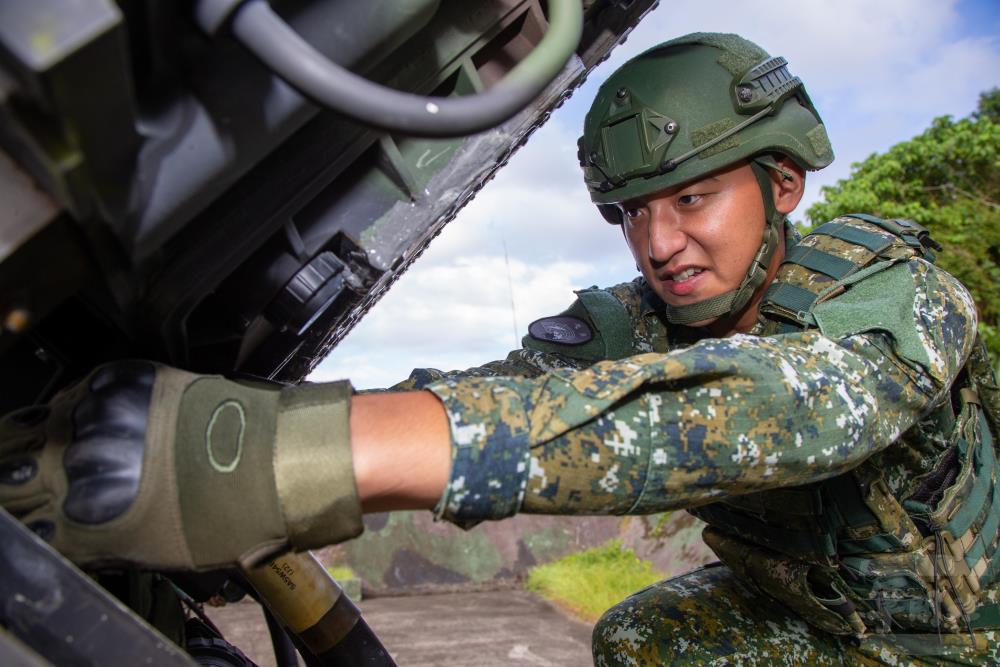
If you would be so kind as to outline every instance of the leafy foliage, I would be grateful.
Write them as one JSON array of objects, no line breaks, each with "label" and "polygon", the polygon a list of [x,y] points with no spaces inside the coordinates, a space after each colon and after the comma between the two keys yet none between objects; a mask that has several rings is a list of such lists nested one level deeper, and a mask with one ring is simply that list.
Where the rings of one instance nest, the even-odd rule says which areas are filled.
[{"label": "leafy foliage", "polygon": [[529,574],[526,587],[539,593],[567,609],[584,620],[592,622],[597,620],[604,611],[621,601],[630,594],[662,579],[663,575],[654,570],[649,562],[639,559],[631,549],[624,549],[620,540],[611,540],[603,545],[581,552],[569,555],[557,561],[533,568]]},{"label": "leafy foliage", "polygon": [[875,154],[852,166],[851,176],[822,189],[823,200],[812,205],[805,214],[814,227],[845,213],[863,212],[889,218],[907,218],[927,227],[944,249],[938,256],[937,264],[960,279],[971,291],[979,310],[980,330],[995,363],[1000,361],[1000,195],[1000,88],[981,93],[976,113],[956,121],[949,116],[937,117],[926,131],[910,140],[896,144],[883,154]]}]

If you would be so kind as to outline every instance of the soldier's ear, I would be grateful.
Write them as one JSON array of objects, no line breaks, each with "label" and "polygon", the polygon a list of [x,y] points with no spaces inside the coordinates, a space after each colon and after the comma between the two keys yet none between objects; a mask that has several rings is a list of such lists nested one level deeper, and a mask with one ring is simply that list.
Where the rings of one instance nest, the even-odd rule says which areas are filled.
[{"label": "soldier's ear", "polygon": [[777,161],[782,170],[769,169],[773,192],[773,199],[777,212],[784,214],[788,214],[796,208],[804,194],[805,172],[795,161],[786,156],[780,156]]}]

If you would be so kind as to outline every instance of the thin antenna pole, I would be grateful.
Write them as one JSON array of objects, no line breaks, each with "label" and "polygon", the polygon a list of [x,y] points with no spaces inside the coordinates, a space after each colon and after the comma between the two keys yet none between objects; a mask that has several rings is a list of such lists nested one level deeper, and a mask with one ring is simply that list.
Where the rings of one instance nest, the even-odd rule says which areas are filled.
[{"label": "thin antenna pole", "polygon": [[516,312],[511,274],[507,247],[504,234],[501,228],[501,238],[504,254],[504,258],[506,270],[509,293],[512,319],[514,338],[514,348],[520,347],[520,338],[518,334]]}]

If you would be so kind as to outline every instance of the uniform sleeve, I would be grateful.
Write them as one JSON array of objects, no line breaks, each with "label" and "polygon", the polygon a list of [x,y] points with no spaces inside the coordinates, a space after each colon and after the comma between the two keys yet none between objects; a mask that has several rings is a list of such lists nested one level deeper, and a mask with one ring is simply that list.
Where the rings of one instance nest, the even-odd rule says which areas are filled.
[{"label": "uniform sleeve", "polygon": [[458,380],[464,378],[506,377],[531,378],[536,377],[548,371],[586,368],[592,362],[585,360],[577,359],[564,355],[525,348],[512,351],[504,360],[493,361],[480,366],[462,370],[443,371],[431,368],[414,369],[407,379],[391,387],[392,391],[418,390],[426,388],[430,384],[444,380]]},{"label": "uniform sleeve", "polygon": [[633,353],[667,348],[667,331],[656,318],[643,317],[642,308],[645,282],[639,279],[604,289],[593,287],[577,292],[577,299],[556,317],[576,319],[587,329],[591,337],[581,345],[539,340],[528,334],[522,340],[523,348],[510,352],[504,360],[493,361],[480,366],[463,370],[443,371],[431,368],[414,369],[407,379],[393,386],[391,390],[408,390],[421,389],[439,380],[475,377],[536,377],[547,372],[570,369],[577,370],[586,368],[601,359],[625,357]]},{"label": "uniform sleeve", "polygon": [[461,525],[509,516],[519,511],[561,514],[648,513],[706,503],[723,497],[812,482],[841,473],[890,444],[940,400],[971,350],[975,334],[975,312],[966,291],[951,277],[919,261],[902,274],[911,282],[905,301],[910,336],[898,322],[888,327],[872,326],[835,338],[816,330],[771,337],[739,335],[724,339],[709,339],[675,352],[643,354],[616,361],[604,361],[582,370],[556,369],[532,378],[453,378],[428,385],[446,407],[452,434],[452,474],[438,509],[439,515]]}]

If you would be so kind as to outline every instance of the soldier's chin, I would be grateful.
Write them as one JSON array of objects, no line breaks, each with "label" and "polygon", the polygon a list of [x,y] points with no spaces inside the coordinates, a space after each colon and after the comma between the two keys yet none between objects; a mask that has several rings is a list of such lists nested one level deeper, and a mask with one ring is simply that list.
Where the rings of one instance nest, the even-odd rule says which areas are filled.
[{"label": "soldier's chin", "polygon": [[683,325],[692,328],[706,328],[714,337],[724,337],[735,332],[731,330],[734,324],[733,318],[726,316],[717,316],[701,320],[688,323]]},{"label": "soldier's chin", "polygon": [[709,327],[717,322],[722,318],[719,317],[711,318],[690,323],[685,326],[695,328],[705,328]]}]

